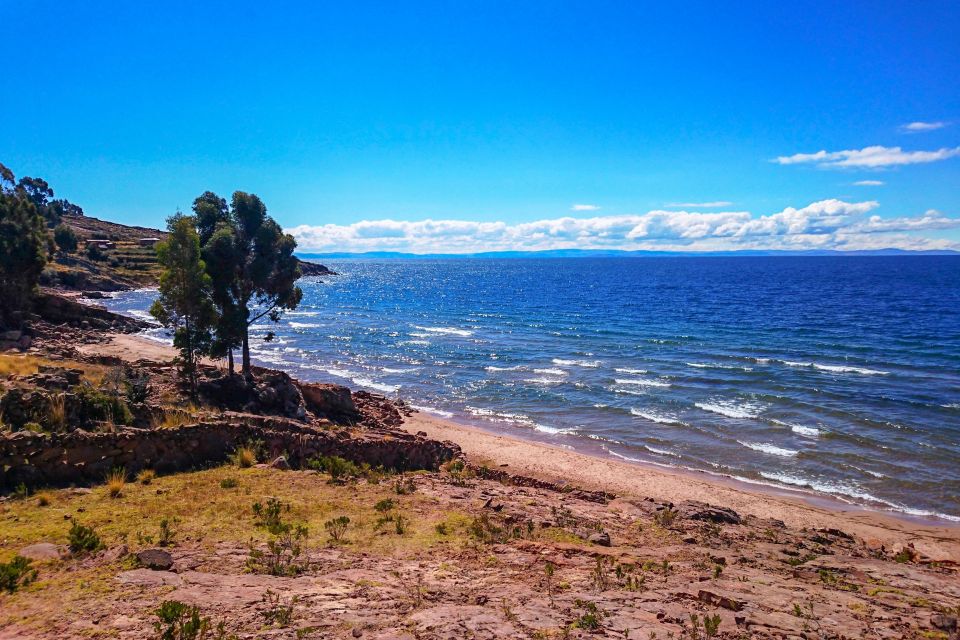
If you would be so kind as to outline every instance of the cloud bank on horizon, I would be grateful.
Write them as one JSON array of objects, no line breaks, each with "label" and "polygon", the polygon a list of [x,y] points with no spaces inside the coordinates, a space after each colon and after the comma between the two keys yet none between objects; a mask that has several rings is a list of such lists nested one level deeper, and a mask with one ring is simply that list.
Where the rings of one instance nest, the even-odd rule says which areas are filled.
[{"label": "cloud bank on horizon", "polygon": [[791,250],[870,250],[890,248],[910,250],[960,250],[960,242],[922,235],[918,233],[960,228],[960,218],[953,218],[933,209],[916,216],[885,218],[871,214],[879,205],[877,201],[847,202],[836,198],[814,202],[801,208],[788,207],[777,213],[755,216],[747,211],[721,211],[717,212],[652,210],[642,214],[610,215],[581,218],[567,216],[522,223],[427,219],[418,221],[366,220],[347,225],[301,225],[286,230],[297,239],[300,251],[313,252],[356,252],[391,251],[420,254],[431,253],[473,253],[491,251],[537,251],[563,249],[651,250],[664,251]]}]

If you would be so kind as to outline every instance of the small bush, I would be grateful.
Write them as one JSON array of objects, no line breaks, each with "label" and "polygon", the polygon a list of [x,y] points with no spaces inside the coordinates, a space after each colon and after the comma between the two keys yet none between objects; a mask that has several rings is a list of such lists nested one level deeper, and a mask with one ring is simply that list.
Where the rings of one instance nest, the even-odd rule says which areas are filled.
[{"label": "small bush", "polygon": [[265,505],[259,502],[253,503],[252,508],[255,517],[256,525],[265,528],[272,534],[277,535],[288,530],[291,525],[282,523],[282,511],[290,512],[290,505],[282,503],[277,499],[272,497],[267,500]]},{"label": "small bush", "polygon": [[156,478],[156,474],[154,470],[150,469],[144,469],[137,473],[136,479],[140,484],[145,485],[149,485]]},{"label": "small bush", "polygon": [[66,427],[66,417],[65,398],[64,393],[50,396],[47,414],[47,423],[50,429],[54,431],[63,431]]},{"label": "small bush", "polygon": [[291,525],[285,525],[286,529],[274,539],[268,542],[266,551],[251,547],[246,567],[251,571],[257,573],[263,573],[276,576],[295,576],[304,572],[307,568],[307,563],[299,561],[307,537],[308,531],[305,526],[297,526],[295,530]]},{"label": "small bush", "polygon": [[351,520],[346,516],[340,516],[324,523],[324,528],[327,532],[331,540],[335,542],[340,542],[345,534],[347,527]]},{"label": "small bush", "polygon": [[80,555],[95,552],[99,550],[103,547],[102,541],[92,528],[81,525],[74,520],[68,533],[69,541],[69,549],[75,555]]},{"label": "small bush", "polygon": [[225,478],[220,481],[220,487],[224,489],[229,489],[236,488],[239,483],[235,478]]},{"label": "small bush", "polygon": [[308,462],[308,467],[317,471],[328,473],[331,477],[331,482],[337,484],[359,477],[362,473],[362,469],[352,462],[341,457],[337,456],[322,456]]},{"label": "small bush", "polygon": [[572,627],[588,631],[595,631],[600,629],[603,612],[592,602],[577,600],[576,604],[583,609],[583,613],[573,622]]},{"label": "small bush", "polygon": [[394,490],[397,495],[406,495],[414,493],[416,490],[416,486],[414,482],[411,478],[398,478],[394,484]]},{"label": "small bush", "polygon": [[244,468],[250,468],[258,462],[258,452],[254,447],[247,445],[243,445],[236,448],[230,459],[237,467]]},{"label": "small bush", "polygon": [[178,601],[164,601],[154,613],[159,619],[154,625],[158,640],[236,640],[236,635],[226,635],[225,626],[221,621],[215,628],[208,617],[201,617],[198,606],[190,606]]},{"label": "small bush", "polygon": [[25,500],[30,497],[31,493],[30,489],[25,483],[21,482],[17,486],[13,492],[12,497],[17,500]]},{"label": "small bush", "polygon": [[379,501],[375,504],[374,509],[379,513],[387,513],[395,507],[394,499],[387,498]]},{"label": "small bush", "polygon": [[125,401],[118,396],[112,396],[85,384],[81,384],[73,388],[79,404],[79,416],[81,421],[85,423],[96,421],[103,421],[126,425],[132,422],[133,417]]},{"label": "small bush", "polygon": [[175,542],[176,533],[168,519],[161,519],[159,527],[159,532],[157,544],[162,547],[173,546]]},{"label": "small bush", "polygon": [[110,497],[115,498],[121,497],[126,484],[126,471],[122,468],[115,468],[107,475],[106,484]]},{"label": "small bush", "polygon": [[407,518],[401,514],[397,514],[394,520],[395,529],[396,535],[403,535],[407,531],[409,522],[408,518]]},{"label": "small bush", "polygon": [[266,605],[262,614],[268,624],[283,627],[288,626],[292,620],[294,607],[299,599],[295,596],[291,599],[290,604],[286,605],[281,604],[280,599],[280,595],[268,589],[263,595],[262,602]]},{"label": "small bush", "polygon": [[13,558],[9,563],[0,563],[0,591],[5,591],[12,594],[20,588],[29,584],[35,580],[37,576],[37,570],[31,567],[31,560],[18,555]]},{"label": "small bush", "polygon": [[49,506],[52,502],[54,497],[52,492],[47,491],[42,491],[36,494],[37,505],[41,507]]},{"label": "small bush", "polygon": [[671,507],[668,506],[658,511],[654,516],[654,521],[663,528],[669,528],[673,525],[679,513]]}]

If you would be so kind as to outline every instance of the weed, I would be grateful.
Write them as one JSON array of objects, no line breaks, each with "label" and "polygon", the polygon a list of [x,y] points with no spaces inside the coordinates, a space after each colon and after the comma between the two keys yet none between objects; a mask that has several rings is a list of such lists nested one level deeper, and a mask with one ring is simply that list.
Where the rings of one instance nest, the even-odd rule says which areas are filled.
[{"label": "weed", "polygon": [[254,548],[250,549],[247,564],[249,570],[256,573],[263,573],[276,576],[296,576],[307,570],[307,564],[299,561],[303,551],[303,546],[307,538],[308,531],[305,526],[299,525],[294,529],[291,525],[285,525],[286,529],[274,539],[268,542],[266,551]]},{"label": "weed", "polygon": [[156,477],[156,472],[151,469],[144,469],[137,473],[136,479],[139,483],[143,485],[147,485],[151,484]]},{"label": "weed", "polygon": [[254,514],[257,526],[266,528],[272,534],[277,535],[289,529],[290,525],[285,525],[282,521],[281,512],[284,510],[290,512],[290,505],[281,503],[278,499],[272,497],[267,500],[266,505],[257,502],[252,505],[252,509]]},{"label": "weed", "polygon": [[688,637],[692,640],[700,640],[700,638],[711,638],[716,636],[721,620],[720,616],[716,614],[710,616],[704,615],[701,622],[700,618],[697,614],[693,613],[689,615],[690,626],[682,625],[683,631],[683,637]]},{"label": "weed", "polygon": [[66,428],[66,419],[65,398],[64,394],[50,395],[47,414],[47,424],[52,430],[61,431]]},{"label": "weed", "polygon": [[401,514],[397,514],[394,520],[395,530],[397,535],[403,535],[407,531],[409,524],[409,519]]},{"label": "weed", "polygon": [[390,511],[395,507],[395,503],[393,499],[387,498],[379,501],[375,504],[374,509],[379,513],[386,513]]},{"label": "weed", "polygon": [[158,640],[234,640],[237,636],[226,634],[224,622],[220,622],[217,626],[213,627],[209,617],[201,617],[198,606],[190,606],[178,601],[165,601],[153,612],[159,619],[154,625]]},{"label": "weed", "polygon": [[28,585],[36,579],[37,575],[37,570],[31,567],[31,561],[24,557],[17,555],[8,563],[0,563],[0,591],[5,591],[12,594],[20,588]]},{"label": "weed", "polygon": [[319,472],[325,472],[331,476],[330,482],[334,484],[342,484],[349,480],[359,477],[362,473],[362,469],[352,462],[341,457],[337,456],[322,456],[319,458],[313,459],[308,462],[308,467]]},{"label": "weed", "polygon": [[398,478],[394,484],[394,490],[397,495],[406,495],[414,493],[416,490],[416,486],[414,482],[411,478]]},{"label": "weed", "polygon": [[172,528],[168,519],[161,519],[159,527],[159,533],[157,541],[157,544],[162,547],[173,546],[175,542],[176,531]]},{"label": "weed", "polygon": [[721,564],[717,564],[714,566],[713,573],[713,579],[718,579],[721,575],[723,571],[723,567]]},{"label": "weed", "polygon": [[53,500],[53,493],[48,491],[41,491],[36,494],[37,505],[41,507],[49,506]]},{"label": "weed", "polygon": [[572,627],[588,631],[595,631],[600,629],[603,613],[595,603],[581,600],[577,600],[575,604],[583,609],[583,613],[572,623]]},{"label": "weed", "polygon": [[12,494],[12,498],[18,500],[25,500],[30,497],[31,493],[30,488],[24,483],[22,482],[17,485]]},{"label": "weed", "polygon": [[677,511],[671,507],[668,506],[656,512],[654,516],[654,521],[660,526],[666,529],[671,527],[674,523],[678,515]]},{"label": "weed", "polygon": [[110,498],[117,498],[122,497],[123,491],[125,487],[127,474],[125,468],[115,468],[109,472],[106,478],[106,484]]},{"label": "weed", "polygon": [[916,557],[916,553],[911,547],[906,547],[894,555],[894,561],[898,563],[908,563],[913,562]]},{"label": "weed", "polygon": [[435,525],[435,530],[438,535],[445,536],[450,533],[448,524],[441,522]]},{"label": "weed", "polygon": [[100,538],[92,528],[81,525],[74,520],[68,533],[70,551],[75,555],[80,555],[95,552],[103,548],[103,544]]},{"label": "weed", "polygon": [[220,481],[220,487],[224,489],[229,489],[236,488],[239,483],[235,478],[225,478]]},{"label": "weed", "polygon": [[262,600],[266,607],[262,614],[268,624],[287,628],[292,620],[294,608],[298,600],[295,595],[287,606],[280,603],[280,595],[268,589],[263,595]]},{"label": "weed", "polygon": [[340,542],[345,534],[350,521],[350,519],[346,516],[340,516],[324,522],[324,528],[333,542]]},{"label": "weed", "polygon": [[247,445],[241,445],[236,448],[230,459],[235,466],[242,468],[250,468],[258,462],[258,452],[254,447]]}]

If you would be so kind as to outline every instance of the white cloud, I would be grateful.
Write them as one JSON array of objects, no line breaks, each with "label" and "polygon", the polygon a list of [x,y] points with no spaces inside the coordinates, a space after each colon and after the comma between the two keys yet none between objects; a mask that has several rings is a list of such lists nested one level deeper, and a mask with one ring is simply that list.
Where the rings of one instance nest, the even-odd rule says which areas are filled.
[{"label": "white cloud", "polygon": [[727,201],[709,201],[711,202],[689,203],[669,203],[665,206],[673,208],[675,207],[690,208],[713,208],[731,206],[734,203]]},{"label": "white cloud", "polygon": [[572,204],[570,211],[596,211],[601,209],[601,207],[597,205],[589,204]]},{"label": "white cloud", "polygon": [[934,151],[905,151],[900,147],[887,147],[876,145],[857,150],[849,150],[830,152],[823,150],[813,153],[798,153],[791,156],[780,156],[773,161],[782,165],[813,163],[822,168],[881,168],[893,166],[934,162],[960,155],[960,147],[939,149]]},{"label": "white cloud", "polygon": [[941,121],[933,122],[928,122],[916,121],[901,126],[900,128],[902,132],[909,133],[917,133],[935,130],[943,128],[949,125],[950,123]]},{"label": "white cloud", "polygon": [[885,184],[884,181],[876,180],[861,180],[853,183],[854,186],[881,186]]},{"label": "white cloud", "polygon": [[756,216],[746,211],[703,212],[654,210],[641,214],[599,216],[584,218],[567,216],[516,224],[454,220],[399,221],[391,219],[359,222],[348,225],[303,225],[287,230],[296,237],[301,251],[326,252],[396,251],[414,253],[471,253],[489,251],[533,251],[557,249],[681,250],[700,251],[751,249],[844,249],[892,247],[897,248],[960,249],[960,242],[943,238],[923,237],[922,232],[960,228],[960,220],[932,210],[915,217],[883,218],[876,215],[867,216],[879,206],[876,201],[852,202],[829,198],[800,208],[789,207],[772,214]]}]

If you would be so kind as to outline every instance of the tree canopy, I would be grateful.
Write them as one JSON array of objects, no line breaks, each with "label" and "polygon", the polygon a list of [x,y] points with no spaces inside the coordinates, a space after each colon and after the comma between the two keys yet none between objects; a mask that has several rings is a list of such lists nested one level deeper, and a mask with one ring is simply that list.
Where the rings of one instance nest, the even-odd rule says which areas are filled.
[{"label": "tree canopy", "polygon": [[43,218],[30,195],[20,184],[14,185],[14,174],[0,163],[0,299],[4,300],[0,308],[0,326],[22,326],[43,269],[46,264],[49,242],[49,234]]}]

